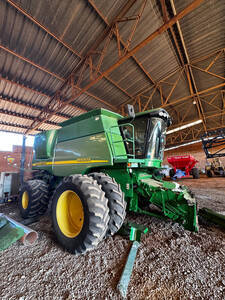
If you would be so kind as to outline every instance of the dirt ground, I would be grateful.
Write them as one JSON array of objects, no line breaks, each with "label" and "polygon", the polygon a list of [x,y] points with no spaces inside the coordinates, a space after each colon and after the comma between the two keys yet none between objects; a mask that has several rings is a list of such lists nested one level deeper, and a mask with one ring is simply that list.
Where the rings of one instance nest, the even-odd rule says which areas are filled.
[{"label": "dirt ground", "polygon": [[[123,269],[131,244],[128,240],[118,235],[102,241],[97,249],[84,255],[76,257],[66,252],[55,242],[49,216],[44,216],[39,223],[29,225],[38,231],[39,237],[38,242],[35,246],[28,248],[17,242],[8,249],[0,253],[0,299],[18,299],[23,300],[32,299],[121,299],[116,289],[117,284]],[[138,253],[128,291],[128,299],[225,299],[225,231],[215,226],[201,226],[198,234],[186,231],[180,226],[169,221],[162,221],[144,216],[137,216],[128,218],[151,227],[151,232],[143,237]],[[225,178],[202,178],[198,180],[189,179],[179,180],[179,183],[188,185],[194,191],[200,207],[208,207],[225,213]],[[0,212],[6,213],[19,221],[18,211],[15,204],[0,205]]]}]

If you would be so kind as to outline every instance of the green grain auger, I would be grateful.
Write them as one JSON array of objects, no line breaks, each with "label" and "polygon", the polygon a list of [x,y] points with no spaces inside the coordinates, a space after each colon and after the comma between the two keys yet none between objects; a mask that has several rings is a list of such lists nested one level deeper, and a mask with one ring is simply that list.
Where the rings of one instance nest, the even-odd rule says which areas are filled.
[{"label": "green grain auger", "polygon": [[170,182],[162,181],[160,170],[164,152],[166,129],[171,123],[170,115],[163,109],[152,110],[125,117],[113,112],[103,109],[97,109],[63,122],[60,129],[47,131],[36,135],[34,145],[34,156],[32,164],[33,172],[33,179],[24,183],[20,191],[19,205],[22,217],[26,218],[44,214],[50,201],[51,205],[53,226],[59,243],[69,251],[76,254],[83,253],[94,248],[106,237],[115,234],[121,227],[125,218],[126,210],[164,219],[168,218],[181,224],[186,229],[192,231],[198,231],[198,223],[195,199],[186,187]]}]

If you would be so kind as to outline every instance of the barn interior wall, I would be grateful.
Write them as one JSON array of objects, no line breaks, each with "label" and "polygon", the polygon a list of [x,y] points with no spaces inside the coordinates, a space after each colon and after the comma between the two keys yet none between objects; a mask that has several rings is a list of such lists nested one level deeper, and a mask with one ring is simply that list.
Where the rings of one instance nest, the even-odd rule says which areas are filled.
[{"label": "barn interior wall", "polygon": [[[12,151],[0,151],[0,172],[19,172],[22,149],[22,146],[14,145]],[[26,147],[26,152],[25,171],[25,175],[29,175],[28,174],[30,171],[33,153],[33,148],[31,147]],[[14,161],[9,163],[8,158],[10,158],[14,159]]]},{"label": "barn interior wall", "polygon": [[[168,165],[168,163],[167,159],[169,156],[184,155],[192,155],[199,161],[196,166],[200,168],[201,169],[205,169],[206,159],[205,153],[202,147],[202,143],[201,142],[199,143],[193,144],[181,147],[167,151],[164,152],[164,156],[163,165]],[[225,166],[225,157],[220,159]]]}]

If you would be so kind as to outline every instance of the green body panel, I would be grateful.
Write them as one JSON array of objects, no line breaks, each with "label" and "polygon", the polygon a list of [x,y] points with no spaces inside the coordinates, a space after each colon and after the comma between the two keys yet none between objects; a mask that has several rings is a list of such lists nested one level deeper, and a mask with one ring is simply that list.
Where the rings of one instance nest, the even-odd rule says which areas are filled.
[{"label": "green body panel", "polygon": [[224,229],[225,229],[225,215],[212,210],[207,208],[201,208],[198,213],[199,215],[200,216],[207,221],[214,223],[218,225]]},{"label": "green body panel", "polygon": [[[127,166],[127,164],[121,164],[116,164],[112,167],[103,168],[99,168],[96,170],[94,171],[102,172],[107,174],[111,177],[113,178],[120,184],[121,188],[125,195],[125,199],[127,200],[133,198],[133,178],[130,172],[131,168],[130,170]],[[94,170],[89,170],[92,171]]]},{"label": "green body panel", "polygon": [[[54,149],[50,156],[43,156],[44,140],[42,148],[38,146],[40,138],[38,135],[35,139],[35,146],[34,144],[35,156],[33,162],[33,169],[45,170],[56,176],[67,176],[71,174],[84,174],[88,169],[103,165],[110,166],[114,164],[114,158],[112,146],[112,139],[114,142],[114,152],[120,154],[120,158],[116,161],[127,160],[126,150],[121,136],[117,121],[121,116],[103,109],[99,109],[71,119],[61,124],[63,127],[57,130],[57,142],[53,145]],[[47,131],[44,136],[47,136],[49,131]],[[113,126],[113,132],[109,131]]]},{"label": "green body panel", "polygon": [[[102,109],[98,109],[73,118],[62,123],[61,128],[55,131],[50,131],[36,135],[34,147],[35,153],[33,163],[33,169],[40,170],[45,170],[49,174],[55,176],[52,184],[57,183],[62,177],[74,174],[88,174],[92,172],[103,172],[114,178],[120,186],[125,195],[125,199],[128,203],[128,209],[133,212],[142,213],[164,219],[169,218],[181,224],[187,229],[194,231],[198,230],[197,212],[195,199],[191,195],[186,188],[180,186],[176,183],[162,181],[157,171],[161,168],[162,160],[145,158],[138,159],[132,154],[127,154],[127,138],[122,136],[120,127],[129,125],[125,121],[130,122],[129,126],[133,127],[131,118],[124,118],[118,114]],[[161,209],[161,213],[157,213],[148,209],[151,203]],[[137,114],[138,117],[148,115],[151,117],[151,111]],[[159,114],[162,118],[167,114],[161,110]],[[153,117],[157,114],[157,110],[153,110]],[[130,138],[131,143],[135,146],[135,142]]]},{"label": "green body panel", "polygon": [[107,110],[105,109],[95,109],[97,110],[93,110],[86,113],[72,118],[68,120],[61,123],[60,125],[63,127],[67,126],[71,124],[77,123],[83,120],[86,120],[91,118],[94,117],[101,115],[103,116],[103,115],[107,117],[112,118],[119,120],[119,119],[123,118],[121,115]]},{"label": "green body panel", "polygon": [[[112,157],[109,144],[107,140],[107,134],[103,133],[101,133],[87,136],[61,142],[56,145],[54,162],[63,162],[60,164],[53,164],[52,173],[56,176],[66,176],[77,173],[79,174],[83,174],[87,171],[85,170],[96,166],[107,165],[113,165],[113,157]],[[66,164],[66,161],[70,161],[70,164]],[[86,143],[87,147],[83,147]]]},{"label": "green body panel", "polygon": [[[173,182],[169,182],[158,179],[156,177],[150,168],[130,168],[125,166],[121,166],[121,169],[113,168],[105,168],[98,171],[103,172],[114,178],[121,186],[122,191],[124,192],[126,201],[129,203],[128,209],[131,211],[161,218],[169,218],[174,221],[180,223],[186,229],[197,232],[198,228],[197,210],[195,198],[193,198],[185,187]],[[161,214],[149,211],[148,207],[150,203],[161,209]]]}]

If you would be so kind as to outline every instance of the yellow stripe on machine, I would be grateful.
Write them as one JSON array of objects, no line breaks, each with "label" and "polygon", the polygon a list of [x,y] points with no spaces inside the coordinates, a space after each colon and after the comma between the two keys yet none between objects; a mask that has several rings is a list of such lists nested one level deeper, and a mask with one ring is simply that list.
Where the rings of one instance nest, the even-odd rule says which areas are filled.
[{"label": "yellow stripe on machine", "polygon": [[109,161],[107,160],[90,160],[86,161],[80,160],[66,160],[68,161],[63,161],[47,162],[43,162],[33,163],[32,166],[41,166],[52,165],[69,164],[81,164],[86,163],[84,164],[93,163],[106,163]]}]

